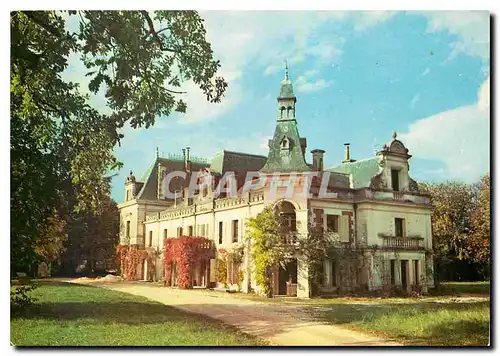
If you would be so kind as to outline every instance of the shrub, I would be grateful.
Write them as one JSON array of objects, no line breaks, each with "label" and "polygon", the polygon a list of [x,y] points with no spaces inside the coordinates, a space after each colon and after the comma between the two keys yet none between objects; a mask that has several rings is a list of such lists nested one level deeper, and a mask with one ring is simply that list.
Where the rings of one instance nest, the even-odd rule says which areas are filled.
[{"label": "shrub", "polygon": [[34,304],[38,299],[28,294],[35,290],[39,286],[35,284],[30,285],[25,285],[14,287],[14,289],[11,289],[10,296],[11,308],[11,312],[14,314],[21,311],[30,306]]}]

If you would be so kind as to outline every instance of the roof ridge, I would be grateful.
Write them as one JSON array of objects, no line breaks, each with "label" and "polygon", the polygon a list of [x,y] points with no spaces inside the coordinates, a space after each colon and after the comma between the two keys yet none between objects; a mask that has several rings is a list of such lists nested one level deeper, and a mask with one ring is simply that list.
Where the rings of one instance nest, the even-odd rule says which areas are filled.
[{"label": "roof ridge", "polygon": [[251,156],[256,157],[263,158],[267,158],[267,156],[244,152],[228,150],[227,149],[223,149],[219,151],[218,151],[211,157],[210,158],[212,159],[217,156],[219,155],[223,155],[225,153],[229,153],[239,155]]}]

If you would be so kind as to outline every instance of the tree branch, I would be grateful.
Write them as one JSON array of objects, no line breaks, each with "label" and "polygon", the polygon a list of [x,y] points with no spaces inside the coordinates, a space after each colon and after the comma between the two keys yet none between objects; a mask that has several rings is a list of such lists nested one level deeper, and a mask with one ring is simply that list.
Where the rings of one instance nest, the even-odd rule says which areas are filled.
[{"label": "tree branch", "polygon": [[180,54],[182,53],[180,51],[165,47],[161,40],[161,39],[158,35],[161,31],[166,30],[166,28],[161,30],[157,32],[154,27],[154,24],[151,18],[146,10],[142,10],[140,11],[143,16],[148,24],[149,29],[150,33],[158,44],[161,50],[167,51]]}]

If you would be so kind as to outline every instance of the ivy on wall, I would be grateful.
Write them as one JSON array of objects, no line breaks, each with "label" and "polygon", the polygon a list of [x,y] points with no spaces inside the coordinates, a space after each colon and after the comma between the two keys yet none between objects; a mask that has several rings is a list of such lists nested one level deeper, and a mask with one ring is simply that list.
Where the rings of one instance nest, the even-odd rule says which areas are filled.
[{"label": "ivy on wall", "polygon": [[214,246],[212,241],[203,237],[182,236],[178,238],[165,238],[164,243],[164,257],[165,279],[165,286],[171,286],[172,282],[172,269],[174,262],[177,268],[177,286],[182,289],[192,288],[193,284],[192,273],[198,262],[204,259],[207,260],[214,257],[215,253]]},{"label": "ivy on wall", "polygon": [[[141,275],[137,272],[142,272],[142,265],[145,260],[148,260],[147,267],[148,265],[148,270],[153,268],[152,260],[147,251],[142,249],[139,249],[139,245],[135,244],[130,245],[118,245],[116,248],[116,254],[120,268],[121,268],[121,273],[125,280],[132,281],[141,279]],[[153,271],[148,271],[148,276],[151,272]]]}]

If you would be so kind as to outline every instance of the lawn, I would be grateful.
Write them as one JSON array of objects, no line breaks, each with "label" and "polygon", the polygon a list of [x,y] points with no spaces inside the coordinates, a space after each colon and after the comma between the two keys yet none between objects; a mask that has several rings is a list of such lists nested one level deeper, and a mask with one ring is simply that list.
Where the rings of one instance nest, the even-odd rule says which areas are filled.
[{"label": "lawn", "polygon": [[343,298],[325,300],[321,303],[309,304],[305,308],[315,319],[356,330],[379,334],[407,345],[432,346],[487,346],[489,342],[490,308],[490,301],[466,301],[448,297],[434,298],[427,298],[402,300],[402,298],[391,298],[379,300],[352,300],[348,302]]},{"label": "lawn", "polygon": [[467,294],[485,294],[490,295],[490,283],[486,281],[487,282],[441,282],[439,289],[440,294],[450,294],[454,295]]},{"label": "lawn", "polygon": [[[297,298],[266,298],[253,294],[234,293],[232,297],[248,299],[261,302],[270,303],[302,305],[304,311],[315,320],[364,332],[378,334],[406,345],[417,346],[487,346],[489,342],[490,309],[489,294],[476,295],[477,298],[445,296],[429,296],[418,298],[403,297],[393,298],[348,297],[303,299]],[[455,294],[470,293],[470,287],[463,292],[464,288]],[[214,291],[209,293],[222,293]]]},{"label": "lawn", "polygon": [[11,343],[17,346],[226,346],[261,345],[265,343],[253,337],[242,333],[215,320],[189,313],[140,297],[95,287],[61,283],[41,283],[43,284],[31,294],[39,299],[37,304],[11,319]]}]

